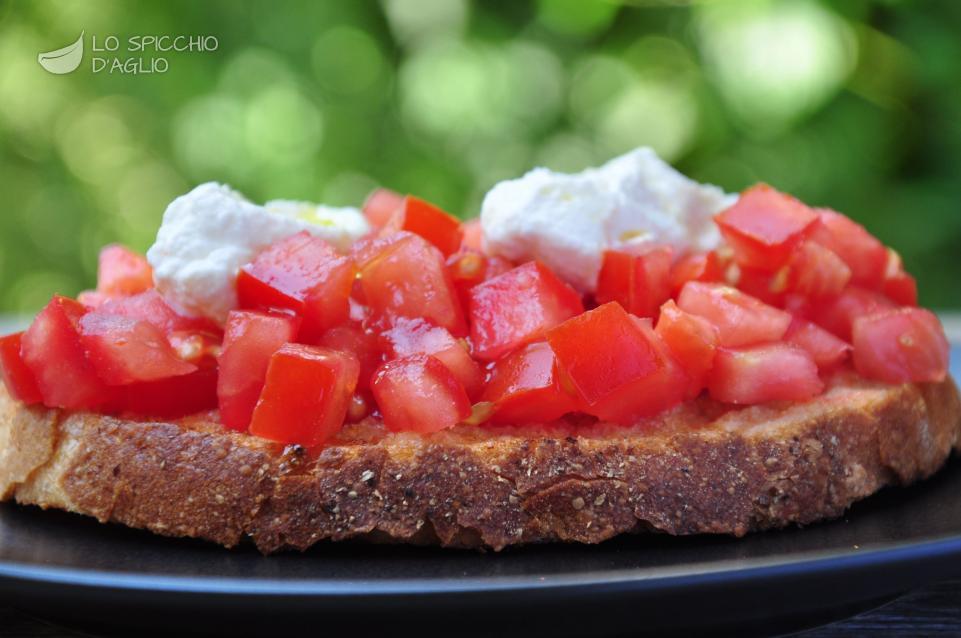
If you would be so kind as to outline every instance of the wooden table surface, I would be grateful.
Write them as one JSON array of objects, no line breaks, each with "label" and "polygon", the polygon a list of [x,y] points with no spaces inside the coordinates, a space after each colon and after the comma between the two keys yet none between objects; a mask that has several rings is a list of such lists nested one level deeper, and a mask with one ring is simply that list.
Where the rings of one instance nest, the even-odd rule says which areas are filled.
[{"label": "wooden table surface", "polygon": [[[795,634],[799,638],[833,638],[871,636],[875,635],[893,638],[918,638],[932,636],[961,636],[961,580],[934,584],[908,593],[878,608],[860,614],[852,618]],[[0,604],[0,636],[7,638],[65,638],[89,636],[63,627],[50,624]],[[952,343],[961,343],[961,313],[940,313],[947,334]],[[24,321],[8,317],[0,317],[0,334],[17,329]]]}]

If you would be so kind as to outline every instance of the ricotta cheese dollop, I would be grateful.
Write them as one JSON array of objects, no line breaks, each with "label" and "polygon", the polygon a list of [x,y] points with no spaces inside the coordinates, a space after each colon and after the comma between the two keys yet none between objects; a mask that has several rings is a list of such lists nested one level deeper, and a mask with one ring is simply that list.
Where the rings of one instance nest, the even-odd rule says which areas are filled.
[{"label": "ricotta cheese dollop", "polygon": [[269,207],[255,205],[225,185],[211,182],[200,185],[174,200],[167,208],[155,242],[147,252],[147,258],[153,269],[155,286],[168,302],[180,311],[192,315],[205,316],[222,323],[230,310],[237,306],[235,282],[239,269],[272,243],[304,230],[329,241],[342,250],[369,230],[361,212],[355,209],[335,209],[299,202],[271,202]]},{"label": "ricotta cheese dollop", "polygon": [[737,197],[713,185],[698,183],[681,174],[657,156],[651,148],[643,147],[611,160],[602,166],[574,174],[557,173],[544,168],[535,168],[520,178],[501,182],[488,192],[482,204],[481,217],[485,250],[518,262],[538,259],[582,292],[594,292],[604,250],[615,249],[637,251],[650,244],[670,244],[679,252],[691,250],[711,250],[720,244],[720,236],[712,219],[713,215],[734,203]]}]

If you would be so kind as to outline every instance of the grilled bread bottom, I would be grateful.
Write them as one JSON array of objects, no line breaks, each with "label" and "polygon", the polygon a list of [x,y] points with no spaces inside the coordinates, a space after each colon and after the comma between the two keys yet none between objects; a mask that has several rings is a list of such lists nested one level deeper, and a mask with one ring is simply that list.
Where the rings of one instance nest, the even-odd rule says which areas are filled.
[{"label": "grilled bread bottom", "polygon": [[389,433],[374,419],[345,427],[337,439],[320,451],[286,447],[222,428],[213,412],[173,422],[128,420],[94,414],[25,407],[0,390],[0,499],[62,509],[170,536],[200,537],[231,548],[249,537],[263,553],[306,548],[321,540],[359,538],[375,541],[495,549],[526,543],[557,541],[596,543],[622,533],[652,531],[678,535],[708,533],[737,534],[840,516],[848,506],[888,485],[904,485],[932,475],[961,444],[961,400],[952,378],[941,383],[892,386],[869,382],[848,373],[835,376],[824,394],[807,403],[731,408],[703,398],[630,428],[573,417],[551,424],[510,427],[461,425],[435,434]]}]

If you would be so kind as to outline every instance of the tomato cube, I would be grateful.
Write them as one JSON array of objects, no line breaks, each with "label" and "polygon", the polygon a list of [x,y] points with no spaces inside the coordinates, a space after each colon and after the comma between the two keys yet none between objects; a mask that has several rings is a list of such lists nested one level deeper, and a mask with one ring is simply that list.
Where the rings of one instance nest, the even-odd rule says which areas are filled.
[{"label": "tomato cube", "polygon": [[837,295],[842,292],[851,279],[851,270],[841,258],[828,248],[815,242],[805,241],[796,250],[792,256],[788,268],[787,289],[814,299]]},{"label": "tomato cube", "polygon": [[772,306],[780,306],[783,302],[787,289],[789,269],[785,266],[775,271],[770,271],[737,264],[730,271],[732,275],[730,283],[743,292]]},{"label": "tomato cube", "polygon": [[876,289],[881,285],[888,257],[886,247],[862,226],[844,215],[829,209],[816,209],[819,221],[812,229],[811,240],[828,248],[843,260],[851,270],[851,284]]},{"label": "tomato cube", "polygon": [[135,295],[114,298],[97,307],[102,313],[137,319],[146,320],[159,328],[166,334],[181,330],[211,332],[217,334],[221,331],[216,323],[209,319],[201,317],[191,317],[180,314],[166,302],[157,290],[151,289]]},{"label": "tomato cube", "polygon": [[743,192],[735,204],[718,214],[715,218],[723,236],[733,249],[737,261],[743,265],[770,270],[776,270],[787,262],[793,250],[812,228],[817,219],[816,212],[794,198],[778,191],[765,184],[758,184]]},{"label": "tomato cube", "polygon": [[867,377],[891,383],[924,382],[942,382],[947,374],[949,355],[949,345],[938,318],[930,311],[918,308],[900,308],[884,310],[856,319],[853,324],[854,365],[858,372]]},{"label": "tomato cube", "polygon": [[421,319],[398,318],[392,327],[381,334],[381,341],[388,359],[418,354],[432,355],[446,366],[462,384],[470,397],[475,398],[483,387],[484,374],[480,367],[471,357],[466,343],[453,337],[446,329],[432,325]]},{"label": "tomato cube", "polygon": [[232,311],[228,314],[222,350],[219,359],[219,377],[217,385],[217,395],[222,423],[228,428],[245,432],[250,424],[253,412],[263,387],[270,359],[284,344],[295,340],[299,326],[299,319],[289,315],[263,313],[247,311]]},{"label": "tomato cube", "polygon": [[494,411],[491,419],[492,423],[509,424],[543,423],[552,421],[578,409],[577,401],[562,388],[554,354],[547,342],[537,341],[508,354],[494,363],[489,381],[484,391],[482,400],[494,403]]},{"label": "tomato cube", "polygon": [[189,374],[127,385],[118,387],[119,397],[119,411],[142,417],[172,419],[180,418],[216,408],[218,403],[217,392],[218,376],[216,367],[203,367]]},{"label": "tomato cube", "polygon": [[418,235],[405,232],[399,232],[373,244],[365,253],[365,262],[361,269],[361,282],[364,295],[373,314],[391,320],[396,317],[423,318],[450,331],[454,336],[464,336],[467,332],[464,316],[449,274],[446,269],[443,256],[440,251]]},{"label": "tomato cube", "polygon": [[480,252],[483,251],[483,230],[480,218],[474,218],[461,223],[462,238],[461,249],[467,249]]},{"label": "tomato cube", "polygon": [[357,271],[352,259],[340,255],[324,240],[303,232],[278,241],[259,254],[253,262],[241,268],[237,280],[238,305],[246,309],[268,310],[274,308],[290,310],[303,318],[302,339],[307,341],[317,338],[327,329],[348,320],[349,314],[349,298]]},{"label": "tomato cube", "polygon": [[426,433],[439,431],[453,426],[469,417],[471,413],[471,404],[463,386],[446,366],[431,355],[413,355],[392,360],[381,366],[374,375],[372,390],[387,428],[393,431],[408,431]]},{"label": "tomato cube", "polygon": [[662,303],[671,296],[670,276],[673,252],[670,246],[657,246],[642,254],[633,254],[617,251],[605,251],[597,284],[596,298],[599,304],[616,301],[632,314],[643,317],[654,317]]},{"label": "tomato cube", "polygon": [[854,321],[860,317],[875,313],[879,310],[893,308],[894,304],[881,294],[876,292],[855,286],[850,286],[839,295],[813,307],[811,317],[813,321],[839,338],[850,343],[852,338],[852,329]]},{"label": "tomato cube", "polygon": [[427,240],[441,251],[445,257],[455,252],[461,247],[462,235],[460,220],[429,203],[416,197],[408,195],[384,226],[381,236],[400,231],[407,231],[415,234]]},{"label": "tomato cube", "polygon": [[0,375],[11,397],[29,405],[42,402],[42,396],[33,373],[24,362],[21,353],[21,343],[23,332],[0,337]]},{"label": "tomato cube", "polygon": [[903,264],[899,254],[893,250],[889,250],[889,255],[882,287],[883,294],[897,304],[905,306],[917,306],[918,297],[916,280],[904,270]]},{"label": "tomato cube", "polygon": [[471,321],[471,339],[477,358],[487,361],[494,360],[527,343],[542,338],[546,331],[583,312],[581,296],[540,262],[529,262],[472,288],[470,292],[469,312]]},{"label": "tomato cube", "polygon": [[97,291],[106,295],[129,295],[143,292],[153,287],[153,276],[152,269],[145,257],[123,246],[114,244],[105,247],[100,251],[99,259]]},{"label": "tomato cube", "polygon": [[337,433],[343,425],[350,400],[356,388],[360,364],[352,354],[299,344],[287,344],[274,353],[270,359],[263,390],[254,411],[250,426],[250,434],[289,444],[297,444],[309,447],[320,445]]},{"label": "tomato cube", "polygon": [[724,262],[716,251],[702,253],[694,253],[683,256],[672,266],[670,274],[670,283],[672,295],[676,296],[687,281],[719,282],[724,280],[726,267]]},{"label": "tomato cube", "polygon": [[217,367],[217,357],[221,354],[222,335],[204,331],[187,331],[175,331],[168,334],[167,339],[177,356],[182,360],[204,368]]},{"label": "tomato cube", "polygon": [[80,303],[64,297],[54,296],[48,304],[36,317],[23,336],[21,347],[23,361],[34,375],[46,406],[79,410],[100,408],[111,402],[114,394],[97,375],[85,354],[79,331],[80,320],[87,311]]},{"label": "tomato cube", "polygon": [[776,341],[782,338],[791,323],[791,315],[742,292],[724,285],[691,281],[685,285],[677,301],[677,305],[686,312],[705,318],[718,328],[719,345],[726,347],[736,347],[758,343]]},{"label": "tomato cube", "polygon": [[663,342],[650,326],[650,321],[630,316],[618,303],[610,302],[566,321],[547,332],[547,341],[556,356],[559,369],[576,391],[585,411],[604,420],[630,425],[640,418],[653,415],[680,402],[687,388],[687,380]]},{"label": "tomato cube", "polygon": [[148,321],[109,314],[99,311],[92,311],[81,317],[79,323],[80,337],[87,359],[99,377],[108,385],[114,386],[155,380],[188,374],[195,371],[197,367],[178,358],[163,332],[156,326]]},{"label": "tomato cube", "polygon": [[78,293],[76,300],[90,310],[96,309],[115,298],[115,295],[110,295],[94,290],[85,290]]},{"label": "tomato cube", "polygon": [[784,343],[773,343],[733,349],[719,348],[708,381],[708,387],[711,398],[727,403],[750,405],[773,401],[804,401],[822,393],[823,384],[818,375],[818,369],[810,355],[803,349]]},{"label": "tomato cube", "polygon": [[673,300],[669,300],[661,308],[655,332],[664,342],[690,381],[686,398],[694,398],[705,388],[707,375],[712,367],[718,341],[718,332],[716,327],[704,318],[686,312],[677,307]]},{"label": "tomato cube", "polygon": [[486,255],[469,248],[462,248],[457,252],[451,255],[446,262],[447,269],[462,305],[465,307],[469,306],[469,292],[471,288],[487,280],[502,274],[512,269],[513,265],[508,261],[500,257]]},{"label": "tomato cube", "polygon": [[843,363],[850,353],[852,349],[851,345],[813,323],[795,316],[784,338],[785,342],[799,347],[808,352],[821,371],[828,371]]},{"label": "tomato cube", "polygon": [[359,371],[358,388],[368,390],[373,373],[382,362],[383,357],[377,335],[370,331],[364,329],[362,325],[352,321],[330,329],[323,334],[314,344],[337,351],[352,353],[359,361]]},{"label": "tomato cube", "polygon": [[405,199],[403,195],[389,189],[383,188],[379,188],[371,192],[364,203],[362,209],[364,215],[371,226],[376,229],[383,228],[397,209],[401,207]]}]

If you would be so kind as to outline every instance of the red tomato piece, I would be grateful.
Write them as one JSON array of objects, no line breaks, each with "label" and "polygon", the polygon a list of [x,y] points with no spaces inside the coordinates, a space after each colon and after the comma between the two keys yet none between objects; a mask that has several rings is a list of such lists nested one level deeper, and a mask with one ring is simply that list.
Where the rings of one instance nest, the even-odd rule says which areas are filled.
[{"label": "red tomato piece", "polygon": [[819,220],[812,230],[811,240],[828,248],[843,260],[851,270],[851,283],[861,286],[876,289],[880,286],[887,261],[887,251],[884,245],[862,226],[844,215],[829,209],[816,209]]},{"label": "red tomato piece", "polygon": [[879,310],[895,307],[888,299],[879,293],[854,286],[850,286],[838,296],[813,307],[811,317],[814,322],[843,340],[850,343],[852,336],[852,329],[854,321],[860,317],[875,313]]},{"label": "red tomato piece", "polygon": [[788,268],[787,289],[814,299],[837,295],[846,287],[851,278],[851,270],[841,258],[828,248],[815,242],[805,241],[796,250],[792,256]]},{"label": "red tomato piece", "polygon": [[255,260],[241,269],[237,279],[238,302],[242,308],[264,310],[279,308],[291,310],[303,318],[301,339],[308,341],[316,339],[327,329],[346,321],[349,316],[349,299],[358,269],[351,258],[338,255],[326,241],[303,231],[295,235],[278,241],[259,254]]},{"label": "red tomato piece", "polygon": [[719,284],[696,282],[689,282],[684,286],[676,304],[686,312],[705,318],[718,328],[719,345],[726,347],[736,347],[764,342],[777,341],[786,333],[791,321],[791,315],[733,288]]},{"label": "red tomato piece", "polygon": [[890,299],[900,306],[917,306],[917,284],[915,279],[905,271],[900,256],[896,251],[889,249],[889,253],[885,276],[882,286],[882,292]]},{"label": "red tomato piece", "polygon": [[404,196],[401,194],[386,188],[378,188],[371,192],[363,204],[362,211],[368,222],[373,228],[378,229],[383,227],[395,212],[404,203]]},{"label": "red tomato piece", "polygon": [[99,377],[108,385],[115,386],[155,380],[188,374],[197,370],[196,366],[178,358],[163,332],[156,326],[148,321],[108,314],[98,311],[91,311],[80,318],[79,327],[81,340],[87,359]]},{"label": "red tomato piece", "polygon": [[773,271],[784,265],[788,260],[793,250],[810,230],[818,218],[814,211],[793,197],[778,191],[765,184],[758,184],[744,191],[735,204],[718,214],[715,218],[723,236],[734,250],[736,260],[744,265]]},{"label": "red tomato piece", "polygon": [[90,310],[97,309],[105,303],[115,298],[115,295],[110,295],[94,290],[84,290],[77,294],[77,301]]},{"label": "red tomato piece", "polygon": [[313,447],[323,443],[337,433],[343,425],[349,404],[356,388],[360,365],[353,354],[299,344],[287,344],[280,348],[270,359],[263,390],[253,414],[250,426],[250,434],[285,443]]},{"label": "red tomato piece", "polygon": [[583,304],[579,294],[540,262],[529,262],[472,288],[470,294],[471,339],[477,359],[492,361],[528,342],[542,338],[546,331],[583,312]]},{"label": "red tomato piece", "polygon": [[299,327],[299,319],[289,315],[269,314],[247,311],[230,311],[226,324],[222,351],[219,358],[219,379],[217,385],[217,394],[222,424],[233,430],[247,431],[255,406],[263,388],[269,362],[274,353],[287,343],[295,340]]},{"label": "red tomato piece", "polygon": [[696,397],[706,385],[706,377],[712,366],[718,342],[718,332],[716,327],[704,318],[688,313],[678,308],[673,300],[669,300],[661,308],[655,332],[664,342],[690,381],[686,398]]},{"label": "red tomato piece", "polygon": [[547,341],[556,356],[559,369],[576,391],[585,411],[601,419],[628,425],[635,423],[639,418],[650,416],[675,405],[681,401],[687,388],[687,380],[663,342],[650,326],[650,320],[630,316],[618,303],[610,302],[566,321],[547,332]]},{"label": "red tomato piece", "polygon": [[471,413],[471,404],[463,386],[446,366],[431,355],[413,355],[388,361],[377,370],[371,387],[387,428],[393,431],[433,432],[449,428],[469,417]]},{"label": "red tomato piece", "polygon": [[34,375],[46,406],[78,410],[102,408],[112,401],[113,393],[97,375],[85,355],[79,332],[79,322],[87,310],[80,303],[64,297],[55,296],[37,316],[22,337],[21,351],[24,362]]},{"label": "red tomato piece", "polygon": [[382,362],[382,355],[377,335],[371,331],[365,330],[361,324],[354,322],[348,322],[328,330],[316,341],[316,345],[339,351],[352,353],[358,359],[360,367],[358,383],[358,388],[368,390],[373,373]]},{"label": "red tomato piece", "polygon": [[441,251],[445,257],[457,251],[461,245],[462,235],[460,220],[429,203],[416,197],[408,195],[403,201],[402,205],[394,213],[383,228],[382,235],[403,230],[414,233],[427,240]]},{"label": "red tomato piece", "polygon": [[654,317],[662,303],[671,296],[670,276],[673,252],[670,246],[658,246],[642,254],[636,255],[618,251],[605,251],[597,285],[596,299],[600,305],[615,300],[632,314],[643,317]]},{"label": "red tomato piece", "polygon": [[789,270],[787,266],[781,268],[773,272],[752,267],[735,265],[732,269],[732,283],[741,291],[770,305],[779,306],[783,303],[787,288]]},{"label": "red tomato piece", "polygon": [[529,344],[499,359],[493,366],[490,378],[481,400],[493,402],[494,410],[491,421],[495,423],[508,424],[543,423],[552,421],[578,409],[577,401],[562,388],[554,354],[547,342],[540,341]]},{"label": "red tomato piece", "polygon": [[97,291],[109,295],[129,295],[143,292],[153,287],[153,276],[152,269],[145,257],[121,245],[113,244],[103,248],[99,255]]},{"label": "red tomato piece", "polygon": [[219,334],[220,330],[219,326],[211,320],[203,317],[191,317],[180,314],[169,305],[156,289],[151,289],[135,295],[115,298],[102,304],[98,309],[103,313],[138,319],[146,320],[159,328],[166,334],[176,331],[203,331]]},{"label": "red tomato piece", "polygon": [[373,314],[388,320],[398,317],[423,318],[450,331],[454,336],[465,336],[467,329],[462,309],[442,255],[439,250],[417,235],[405,232],[400,232],[378,242],[366,251],[373,257],[367,257],[361,269],[361,282],[365,298]]},{"label": "red tomato piece", "polygon": [[217,392],[218,376],[216,367],[202,367],[189,374],[161,379],[154,381],[138,383],[118,387],[119,397],[119,411],[142,417],[170,419],[174,419],[217,408]]},{"label": "red tomato piece", "polygon": [[0,375],[11,397],[29,405],[42,402],[42,396],[33,373],[24,362],[21,353],[21,343],[23,332],[0,337]]},{"label": "red tomato piece", "polygon": [[814,312],[812,303],[810,299],[802,295],[795,293],[786,293],[781,300],[780,308],[788,312],[793,316],[810,320]]},{"label": "red tomato piece", "polygon": [[702,253],[694,253],[683,256],[672,266],[670,274],[670,282],[672,295],[676,296],[687,281],[695,281],[718,282],[724,280],[726,267],[716,251]]},{"label": "red tomato piece", "polygon": [[939,320],[931,311],[918,308],[899,308],[879,312],[856,319],[853,325],[854,366],[864,376],[890,383],[925,382],[942,382],[947,374],[949,355],[949,345]]},{"label": "red tomato piece", "polygon": [[432,355],[446,366],[462,384],[471,398],[478,396],[484,384],[484,374],[480,367],[471,357],[466,343],[453,337],[446,329],[432,325],[421,319],[398,318],[392,327],[382,333],[381,338],[385,353],[389,359],[418,354]]},{"label": "red tomato piece", "polygon": [[460,248],[483,252],[483,231],[480,218],[474,218],[461,223],[461,229],[463,237]]},{"label": "red tomato piece", "polygon": [[179,359],[201,367],[215,367],[217,363],[217,357],[221,354],[222,336],[214,333],[202,331],[174,331],[167,335],[167,339]]},{"label": "red tomato piece", "polygon": [[750,405],[773,401],[805,401],[823,392],[823,384],[818,375],[818,369],[810,355],[803,349],[784,343],[771,343],[736,349],[719,348],[708,381],[708,389],[712,398],[727,403]]},{"label": "red tomato piece", "polygon": [[486,274],[488,267],[488,257],[476,250],[463,248],[446,259],[446,265],[447,269],[462,305],[467,307],[469,303],[469,293],[470,289],[487,279]]},{"label": "red tomato piece", "polygon": [[821,371],[828,371],[840,365],[848,356],[852,349],[851,345],[843,341],[831,333],[821,328],[812,322],[795,317],[784,337],[785,342],[799,347],[808,352]]}]

